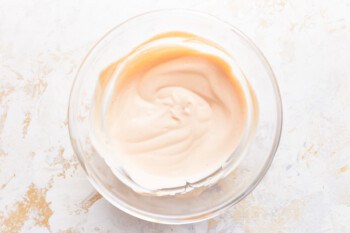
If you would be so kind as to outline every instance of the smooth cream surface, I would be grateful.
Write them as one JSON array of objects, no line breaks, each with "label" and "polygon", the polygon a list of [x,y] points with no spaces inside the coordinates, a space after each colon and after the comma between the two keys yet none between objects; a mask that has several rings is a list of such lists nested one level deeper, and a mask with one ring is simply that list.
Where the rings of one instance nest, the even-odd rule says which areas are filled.
[{"label": "smooth cream surface", "polygon": [[97,150],[116,175],[120,176],[120,171],[126,173],[135,183],[144,188],[152,190],[177,187],[196,182],[208,176],[220,168],[230,156],[240,142],[246,121],[246,104],[241,86],[233,74],[230,66],[221,57],[179,44],[156,44],[157,40],[162,40],[171,37],[196,40],[196,44],[208,42],[192,35],[171,33],[156,37],[140,46],[127,56],[109,66],[101,73],[96,91],[92,117],[93,121],[94,141]]}]

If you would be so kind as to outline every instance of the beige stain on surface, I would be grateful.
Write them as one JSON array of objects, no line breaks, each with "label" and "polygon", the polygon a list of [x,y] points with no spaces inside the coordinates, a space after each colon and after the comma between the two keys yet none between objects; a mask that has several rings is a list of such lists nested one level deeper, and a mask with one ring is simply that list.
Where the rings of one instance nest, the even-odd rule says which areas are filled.
[{"label": "beige stain on surface", "polygon": [[347,165],[345,165],[341,167],[338,172],[340,173],[338,174],[342,174],[345,173],[349,170],[349,166]]},{"label": "beige stain on surface", "polygon": [[218,225],[218,221],[214,219],[209,219],[208,222],[208,228],[209,230],[214,228]]},{"label": "beige stain on surface", "polygon": [[7,153],[2,149],[0,147],[0,158],[5,156],[9,154]]},{"label": "beige stain on surface", "polygon": [[81,231],[73,228],[69,228],[67,229],[58,231],[58,233],[81,233]]},{"label": "beige stain on surface", "polygon": [[65,119],[63,122],[64,127],[65,126],[68,126],[68,119]]},{"label": "beige stain on surface", "polygon": [[220,223],[220,218],[212,218],[214,219],[209,219],[208,222],[208,230],[216,230],[216,228]]},{"label": "beige stain on surface", "polygon": [[275,232],[282,233],[287,232],[287,226],[291,223],[300,220],[302,215],[302,203],[298,200],[293,200],[285,206],[280,209],[277,213],[272,215],[267,208],[257,205],[250,205],[245,201],[238,204],[236,210],[232,214],[232,219],[236,222],[240,224],[242,228],[245,232],[253,233],[270,232]]},{"label": "beige stain on surface", "polygon": [[5,98],[6,97],[10,95],[15,92],[15,88],[10,86],[6,86],[6,85],[0,89],[0,105]]},{"label": "beige stain on surface", "polygon": [[286,6],[287,1],[285,0],[272,0],[274,1],[269,1],[273,3],[273,5],[278,7],[283,8]]},{"label": "beige stain on surface", "polygon": [[22,200],[17,203],[13,210],[12,210],[6,215],[3,214],[4,218],[0,219],[0,224],[4,232],[13,233],[20,232],[26,221],[32,219],[36,226],[46,227],[44,228],[50,229],[49,224],[49,220],[53,213],[45,197],[48,190],[47,188],[41,189],[37,188],[33,183],[28,188],[26,193]]},{"label": "beige stain on surface", "polygon": [[294,32],[296,30],[297,24],[295,23],[291,23],[289,29],[290,32]]},{"label": "beige stain on surface", "polygon": [[39,97],[45,92],[48,85],[46,81],[47,76],[48,76],[53,72],[52,68],[46,66],[43,62],[39,62],[37,65],[37,69],[35,69],[35,64],[33,67],[32,73],[33,72],[35,76],[32,76],[34,77],[28,79],[28,81],[24,87],[24,89],[25,93],[33,98],[35,97]]},{"label": "beige stain on surface", "polygon": [[5,125],[5,124],[7,117],[7,108],[5,107],[0,106],[1,110],[0,115],[0,134],[1,134]]},{"label": "beige stain on surface", "polygon": [[31,116],[30,112],[27,112],[25,115],[24,119],[22,124],[23,124],[22,132],[22,136],[23,138],[27,135],[29,126],[30,126],[31,120]]},{"label": "beige stain on surface", "polygon": [[15,174],[13,174],[4,184],[0,185],[0,190],[5,189],[3,188],[7,188],[6,187],[11,181],[15,176]]},{"label": "beige stain on surface", "polygon": [[64,147],[60,146],[58,150],[60,158],[61,157],[64,155],[65,149]]},{"label": "beige stain on surface", "polygon": [[71,169],[72,169],[76,170],[78,167],[78,162],[73,155],[72,158],[70,158],[68,159],[64,157],[65,152],[65,148],[62,146],[57,147],[59,148],[52,147],[46,151],[49,151],[47,152],[57,151],[57,153],[54,157],[52,162],[49,163],[49,166],[52,167],[57,167],[59,170],[57,177],[59,177],[66,178],[67,174],[67,172]]},{"label": "beige stain on surface", "polygon": [[271,23],[268,21],[264,19],[260,21],[259,26],[264,29],[267,29],[270,25],[271,27]]},{"label": "beige stain on surface", "polygon": [[240,221],[248,218],[250,219],[254,219],[266,214],[264,209],[262,207],[256,206],[244,206],[244,207],[240,205],[239,204],[237,208],[240,210],[232,212],[232,218],[238,221]]},{"label": "beige stain on surface", "polygon": [[310,145],[312,146],[307,147],[305,151],[300,154],[300,158],[303,160],[304,159],[309,155],[317,156],[318,154],[318,150],[316,149],[314,144]]},{"label": "beige stain on surface", "polygon": [[47,87],[48,84],[43,80],[40,79],[35,81],[33,85],[33,83],[28,83],[24,88],[25,92],[30,96],[33,97],[42,95],[45,91]]},{"label": "beige stain on surface", "polygon": [[261,0],[263,1],[258,2],[258,6],[260,5],[263,9],[264,7],[266,11],[264,12],[269,12],[271,14],[276,12],[280,12],[284,10],[286,6],[287,2],[286,0]]},{"label": "beige stain on surface", "polygon": [[60,147],[59,150],[59,157],[57,161],[62,166],[62,170],[58,175],[58,177],[61,177],[66,178],[66,172],[71,168],[77,169],[78,165],[78,162],[73,158],[68,160],[63,157],[63,155],[65,151],[64,147]]}]

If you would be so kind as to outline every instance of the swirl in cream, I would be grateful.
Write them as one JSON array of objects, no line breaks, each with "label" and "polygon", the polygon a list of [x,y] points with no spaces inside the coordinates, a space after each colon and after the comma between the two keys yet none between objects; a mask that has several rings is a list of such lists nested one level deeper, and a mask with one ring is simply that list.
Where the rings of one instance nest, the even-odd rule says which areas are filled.
[{"label": "swirl in cream", "polygon": [[[93,121],[94,143],[97,150],[116,175],[120,176],[120,170],[127,174],[135,183],[144,188],[152,190],[177,187],[196,182],[208,176],[220,168],[230,156],[240,142],[246,123],[246,103],[241,85],[232,72],[230,65],[218,56],[179,44],[157,44],[156,41],[167,39],[167,37],[188,39],[189,35],[177,34],[170,34],[156,37],[137,48],[130,54],[107,68],[101,73],[95,95],[95,100],[92,117]],[[196,37],[196,44],[207,42]]]}]

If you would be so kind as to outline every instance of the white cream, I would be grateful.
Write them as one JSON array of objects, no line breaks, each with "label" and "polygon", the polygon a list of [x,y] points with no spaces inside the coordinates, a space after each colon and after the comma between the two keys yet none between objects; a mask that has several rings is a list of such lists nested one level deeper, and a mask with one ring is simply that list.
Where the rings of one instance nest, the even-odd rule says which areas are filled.
[{"label": "white cream", "polygon": [[168,37],[191,37],[197,39],[201,43],[207,42],[193,35],[178,33],[171,33],[156,37],[137,48],[130,54],[119,61],[109,66],[101,73],[99,82],[96,91],[92,117],[93,125],[93,142],[96,149],[117,176],[123,171],[137,184],[143,188],[151,190],[180,187],[189,183],[193,183],[207,177],[221,167],[230,156],[240,142],[246,123],[246,104],[241,86],[233,74],[229,65],[220,57],[183,46],[175,45],[163,45],[146,47],[147,45]]}]

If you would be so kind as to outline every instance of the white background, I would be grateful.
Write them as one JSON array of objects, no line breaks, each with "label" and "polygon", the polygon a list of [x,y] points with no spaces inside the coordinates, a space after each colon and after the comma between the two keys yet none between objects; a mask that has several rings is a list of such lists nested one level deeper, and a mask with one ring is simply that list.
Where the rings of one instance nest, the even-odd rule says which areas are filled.
[{"label": "white background", "polygon": [[[224,1],[212,0],[190,1],[186,0],[162,1],[153,0],[127,1],[92,1],[72,0],[68,1],[0,0],[0,232],[117,232],[126,233],[181,232],[200,233],[207,232],[262,233],[304,232],[327,233],[350,232],[350,10],[350,0],[329,1],[325,0],[257,0],[253,1],[235,0]],[[235,25],[250,37],[261,49],[273,67],[282,93],[284,112],[283,135],[276,157],[267,175],[255,191],[243,201],[222,216],[197,224],[181,226],[168,226],[149,223],[132,217],[116,209],[97,194],[88,182],[74,155],[69,141],[66,116],[70,89],[79,65],[89,49],[100,37],[114,26],[132,16],[149,10],[172,7],[189,8],[211,13]]]}]

